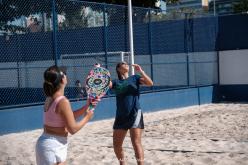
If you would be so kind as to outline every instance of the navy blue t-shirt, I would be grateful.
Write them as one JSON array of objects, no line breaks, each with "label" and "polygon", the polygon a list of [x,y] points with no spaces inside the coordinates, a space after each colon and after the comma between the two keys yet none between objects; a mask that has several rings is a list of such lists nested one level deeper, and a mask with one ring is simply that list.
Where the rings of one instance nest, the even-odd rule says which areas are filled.
[{"label": "navy blue t-shirt", "polygon": [[140,76],[138,75],[134,75],[127,78],[128,79],[120,80],[114,80],[113,83],[112,89],[113,89],[116,95],[116,107],[117,105],[116,119],[118,119],[123,122],[128,118],[130,119],[135,118],[136,114],[136,112],[140,109],[141,109],[139,101],[140,91],[140,82],[139,84]]}]

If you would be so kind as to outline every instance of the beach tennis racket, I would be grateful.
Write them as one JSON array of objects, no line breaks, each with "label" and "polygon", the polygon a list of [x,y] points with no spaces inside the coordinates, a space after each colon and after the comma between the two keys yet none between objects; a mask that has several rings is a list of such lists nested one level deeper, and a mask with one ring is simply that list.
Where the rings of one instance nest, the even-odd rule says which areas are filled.
[{"label": "beach tennis racket", "polygon": [[[100,98],[104,96],[107,92],[109,88],[110,80],[110,73],[107,69],[100,66],[100,64],[95,64],[93,69],[91,69],[86,79],[85,86],[88,98],[93,99],[97,98],[96,97]],[[90,110],[94,110],[94,108],[90,103]]]}]

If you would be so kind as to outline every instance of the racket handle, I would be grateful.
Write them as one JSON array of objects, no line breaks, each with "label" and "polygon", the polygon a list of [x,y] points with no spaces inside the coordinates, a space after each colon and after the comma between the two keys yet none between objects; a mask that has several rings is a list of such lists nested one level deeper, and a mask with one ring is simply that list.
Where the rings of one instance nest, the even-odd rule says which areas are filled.
[{"label": "racket handle", "polygon": [[94,106],[90,103],[89,108],[89,110],[94,111],[95,110]]}]

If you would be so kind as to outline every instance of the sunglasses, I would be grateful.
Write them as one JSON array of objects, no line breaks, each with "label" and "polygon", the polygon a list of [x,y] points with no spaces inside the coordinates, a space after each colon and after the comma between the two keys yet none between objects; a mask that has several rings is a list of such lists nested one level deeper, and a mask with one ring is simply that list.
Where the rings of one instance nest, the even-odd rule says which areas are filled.
[{"label": "sunglasses", "polygon": [[60,71],[60,75],[63,77],[67,75],[65,71]]}]

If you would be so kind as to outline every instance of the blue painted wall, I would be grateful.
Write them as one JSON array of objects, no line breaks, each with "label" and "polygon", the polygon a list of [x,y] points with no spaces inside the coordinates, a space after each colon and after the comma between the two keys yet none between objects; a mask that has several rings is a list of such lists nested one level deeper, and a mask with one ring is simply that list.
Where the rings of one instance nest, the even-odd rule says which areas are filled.
[{"label": "blue painted wall", "polygon": [[[142,94],[140,100],[143,112],[151,112],[168,109],[189,106],[194,105],[198,105],[200,100],[201,104],[212,103],[213,86],[208,86],[210,87],[192,88],[160,92]],[[41,128],[42,126],[42,114],[43,106],[31,106],[33,107],[20,108],[5,110],[0,110],[0,135],[13,132],[18,132],[31,130]],[[104,119],[113,118],[115,115],[115,106],[116,102],[114,97],[110,97],[102,100],[98,105],[96,109],[94,117],[92,121],[100,120]],[[79,108],[85,103],[79,102],[73,102],[72,105],[73,109]]]}]

